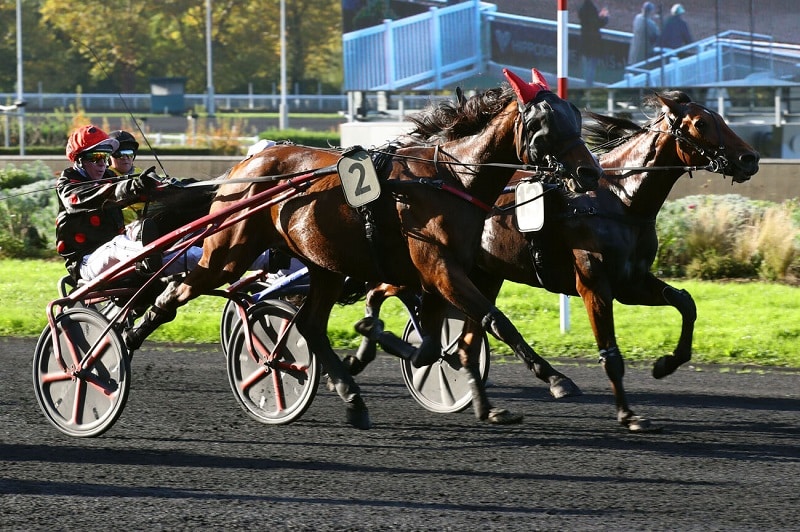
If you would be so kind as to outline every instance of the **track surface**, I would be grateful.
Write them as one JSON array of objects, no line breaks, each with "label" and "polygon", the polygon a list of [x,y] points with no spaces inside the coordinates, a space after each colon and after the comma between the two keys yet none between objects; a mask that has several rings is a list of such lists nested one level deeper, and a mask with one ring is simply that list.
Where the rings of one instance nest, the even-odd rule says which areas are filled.
[{"label": "track surface", "polygon": [[30,363],[35,340],[0,338],[2,356],[0,409],[0,530],[119,528],[133,529],[390,530],[797,530],[800,477],[800,377],[796,372],[738,372],[716,367],[684,368],[665,381],[654,381],[645,368],[629,368],[626,379],[635,411],[665,426],[661,434],[631,435],[615,424],[610,393],[602,370],[591,362],[567,362],[557,365],[583,388],[584,397],[554,402],[519,362],[492,365],[489,391],[496,404],[526,414],[521,426],[495,427],[475,422],[471,411],[441,416],[422,409],[407,394],[397,361],[383,354],[359,379],[376,427],[368,432],[346,427],[342,402],[322,386],[308,413],[291,426],[266,426],[252,420],[238,407],[228,387],[222,356],[216,346],[171,347],[150,343],[134,357],[131,395],[121,418],[103,437],[77,440],[63,435],[49,424],[39,410],[32,390]]}]

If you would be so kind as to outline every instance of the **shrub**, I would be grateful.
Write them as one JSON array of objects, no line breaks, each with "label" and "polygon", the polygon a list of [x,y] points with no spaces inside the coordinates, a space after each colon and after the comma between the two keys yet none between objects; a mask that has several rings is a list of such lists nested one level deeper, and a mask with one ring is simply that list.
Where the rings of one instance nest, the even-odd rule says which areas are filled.
[{"label": "shrub", "polygon": [[57,204],[53,189],[54,181],[49,168],[38,160],[35,164],[24,164],[20,170],[10,165],[0,171],[0,183],[23,184],[12,188],[0,186],[0,242],[0,258],[34,258],[49,257],[54,255],[50,240],[55,223]]},{"label": "shrub", "polygon": [[760,278],[766,280],[792,280],[800,267],[800,209],[796,200],[788,201],[781,204],[752,200],[736,195],[716,195],[712,196],[693,196],[666,202],[659,215],[657,229],[660,245],[653,268],[660,275],[709,279],[732,277],[741,278]]}]

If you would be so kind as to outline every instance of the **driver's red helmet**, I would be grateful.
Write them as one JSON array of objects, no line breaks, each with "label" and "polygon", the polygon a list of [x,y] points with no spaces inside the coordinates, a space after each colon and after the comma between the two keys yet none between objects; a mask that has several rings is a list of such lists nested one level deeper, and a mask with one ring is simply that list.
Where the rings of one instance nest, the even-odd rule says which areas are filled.
[{"label": "driver's red helmet", "polygon": [[113,152],[118,149],[119,143],[116,139],[110,138],[108,134],[96,126],[92,125],[87,125],[76,129],[70,135],[66,147],[66,155],[69,160],[73,162],[79,159],[81,153],[93,150]]}]

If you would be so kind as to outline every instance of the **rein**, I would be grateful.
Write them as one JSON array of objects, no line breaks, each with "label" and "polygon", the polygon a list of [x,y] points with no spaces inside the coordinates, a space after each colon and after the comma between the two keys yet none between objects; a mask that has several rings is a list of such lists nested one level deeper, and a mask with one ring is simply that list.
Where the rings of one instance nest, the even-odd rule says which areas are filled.
[{"label": "rein", "polygon": [[[436,144],[433,159],[429,159],[413,156],[388,154],[395,157],[431,163],[437,167],[441,164],[455,166],[512,168],[512,169],[532,172],[538,174],[550,173],[556,175],[563,171],[563,166],[556,162],[548,161],[552,166],[543,167],[534,165],[524,164],[496,163],[463,163],[457,160],[443,161],[439,160],[440,147]],[[419,178],[412,180],[391,182],[392,186],[419,184],[425,185],[454,195],[478,207],[485,212],[489,213],[502,212],[510,207],[502,208],[489,205],[465,191],[447,183],[441,179]],[[538,198],[532,198],[525,202],[532,201]],[[378,150],[377,153],[385,153]],[[514,208],[513,204],[510,208]]]},{"label": "rein", "polygon": [[[682,166],[624,167],[616,167],[603,169],[610,172],[622,172],[626,171],[631,173],[649,171],[681,170],[689,173],[692,178],[692,172],[703,170],[724,175],[724,169],[729,163],[724,155],[725,149],[723,145],[715,149],[709,150],[700,145],[697,141],[685,135],[677,125],[677,120],[671,120],[666,112],[660,118],[666,121],[669,127],[666,131],[653,128],[652,124],[643,126],[641,130],[661,134],[669,135],[677,140],[679,144],[683,143],[688,146],[709,161],[707,165],[699,166]],[[713,118],[717,131],[717,137],[721,138],[719,123],[712,113],[704,105],[696,104]],[[627,140],[634,135],[630,135],[617,140]]]}]

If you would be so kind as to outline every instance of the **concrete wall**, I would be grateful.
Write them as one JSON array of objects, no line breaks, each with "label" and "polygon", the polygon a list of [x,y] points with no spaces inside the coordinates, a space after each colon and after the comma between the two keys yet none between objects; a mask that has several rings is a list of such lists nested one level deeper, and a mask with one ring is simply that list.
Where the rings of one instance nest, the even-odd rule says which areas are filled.
[{"label": "concrete wall", "polygon": [[[699,194],[738,194],[755,199],[763,199],[778,202],[788,198],[800,198],[800,159],[793,160],[779,159],[762,159],[759,172],[748,182],[740,184],[732,184],[731,178],[707,172],[696,172],[692,180],[686,173],[675,185],[669,197],[670,199]],[[219,176],[241,159],[240,157],[217,156],[198,157],[165,156],[160,158],[169,176],[179,178],[211,179]],[[28,157],[10,156],[0,158],[0,168],[10,163],[19,168],[23,163],[29,163],[40,160],[49,166],[56,176],[68,163],[64,156],[48,156]],[[377,137],[366,134],[362,137],[352,135],[348,143],[342,143],[344,147],[359,144],[367,148],[382,144],[385,140],[376,140]],[[144,168],[157,164],[153,158],[140,156],[137,160],[137,166]],[[163,175],[163,171],[158,167],[158,173]]]}]

